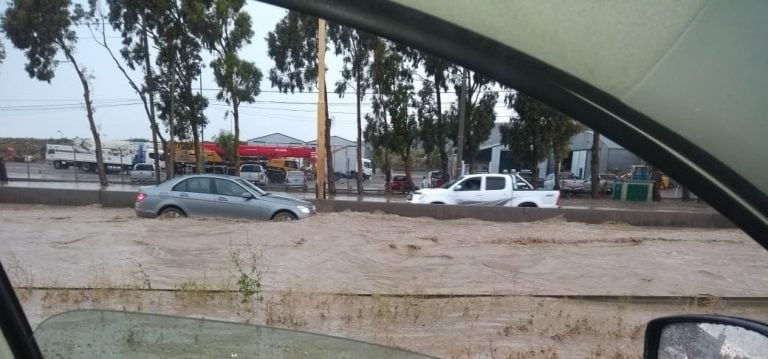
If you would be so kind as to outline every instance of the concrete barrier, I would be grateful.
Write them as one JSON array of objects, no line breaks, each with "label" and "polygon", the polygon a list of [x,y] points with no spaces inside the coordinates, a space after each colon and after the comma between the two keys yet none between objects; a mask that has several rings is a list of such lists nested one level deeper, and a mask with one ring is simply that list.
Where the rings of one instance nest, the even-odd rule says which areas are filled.
[{"label": "concrete barrier", "polygon": [[5,203],[19,203],[32,204],[82,206],[102,203],[100,199],[99,191],[89,190],[66,189],[50,188],[31,188],[2,186],[0,189],[0,202]]},{"label": "concrete barrier", "polygon": [[135,203],[136,197],[137,192],[117,191],[101,191],[101,203],[102,207],[118,208],[123,207],[133,207]]},{"label": "concrete barrier", "polygon": [[[592,224],[611,223],[624,223],[637,226],[681,227],[702,228],[732,228],[736,227],[728,219],[717,213],[665,211],[592,209],[553,209],[529,208],[472,206],[430,205],[415,205],[407,203],[393,203],[339,200],[323,200],[317,202],[318,212],[337,212],[348,211],[393,214],[406,217],[429,217],[444,220],[467,218],[498,222],[525,222],[549,220],[559,218],[571,222],[580,222]],[[76,206],[100,204],[104,207],[133,207],[135,201],[136,191],[86,190],[50,188],[35,188],[0,186],[0,203],[15,203]]]},{"label": "concrete barrier", "polygon": [[625,223],[630,225],[641,226],[706,228],[736,228],[731,221],[717,213],[635,210],[583,209],[556,209],[476,206],[424,205],[414,205],[406,203],[390,203],[326,200],[318,202],[317,206],[319,212],[339,212],[343,211],[366,212],[376,212],[399,215],[406,217],[429,217],[444,220],[467,218],[498,222],[527,222],[549,220],[560,218],[569,222],[579,222],[592,224],[613,223]]}]

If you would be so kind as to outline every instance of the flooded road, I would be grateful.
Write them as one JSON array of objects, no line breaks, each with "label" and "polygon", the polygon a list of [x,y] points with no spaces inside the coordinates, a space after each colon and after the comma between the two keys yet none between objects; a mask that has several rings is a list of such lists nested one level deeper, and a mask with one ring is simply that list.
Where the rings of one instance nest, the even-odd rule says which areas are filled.
[{"label": "flooded road", "polygon": [[[131,209],[5,205],[0,210],[0,256],[33,326],[63,311],[88,308],[136,311],[260,324],[353,338],[449,358],[571,358],[640,358],[644,324],[653,317],[684,313],[718,313],[768,320],[768,301],[722,297],[768,297],[766,252],[740,231],[635,227],[620,224],[590,225],[553,220],[533,223],[493,223],[474,220],[447,221],[350,212],[323,214],[301,221],[282,223],[203,219],[137,219]],[[263,293],[245,302],[237,287],[235,257],[262,272]],[[607,295],[609,299],[554,298],[550,295]],[[695,296],[701,298],[638,299],[634,296]]]},{"label": "flooded road", "polygon": [[4,205],[0,212],[2,263],[14,260],[28,272],[34,286],[96,287],[107,284],[127,284],[140,264],[156,288],[173,288],[185,280],[206,280],[216,287],[224,286],[233,271],[232,249],[259,254],[259,267],[265,270],[265,290],[283,290],[291,288],[327,293],[521,294],[556,295],[662,295],[768,296],[768,263],[765,251],[738,229],[722,230],[636,227],[621,224],[591,225],[553,221],[526,223],[493,223],[476,220],[440,220],[360,213],[324,213],[303,221],[281,223],[215,219],[186,219],[164,220],[138,219],[130,209]]}]

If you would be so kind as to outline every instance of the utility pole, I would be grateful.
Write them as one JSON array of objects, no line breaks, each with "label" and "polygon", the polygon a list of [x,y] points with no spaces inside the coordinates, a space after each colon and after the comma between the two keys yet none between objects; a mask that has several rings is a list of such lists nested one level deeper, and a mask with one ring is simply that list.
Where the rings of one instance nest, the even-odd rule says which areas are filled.
[{"label": "utility pole", "polygon": [[325,92],[325,63],[326,21],[323,19],[318,19],[318,83],[319,87],[318,96],[317,119],[317,136],[316,151],[317,155],[316,164],[316,199],[319,200],[325,199],[325,163],[326,159],[325,146],[326,107]]},{"label": "utility pole", "polygon": [[467,81],[468,76],[467,69],[463,67],[461,91],[459,98],[459,121],[458,136],[457,140],[458,144],[457,149],[457,163],[459,167],[459,171],[458,175],[463,175],[463,160],[464,138],[465,125],[467,93],[468,88]]}]

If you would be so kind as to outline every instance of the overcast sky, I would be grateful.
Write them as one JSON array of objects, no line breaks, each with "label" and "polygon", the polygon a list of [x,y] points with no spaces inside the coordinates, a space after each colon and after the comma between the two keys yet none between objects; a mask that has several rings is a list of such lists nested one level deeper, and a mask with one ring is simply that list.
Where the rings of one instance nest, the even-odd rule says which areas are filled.
[{"label": "overcast sky", "polygon": [[[0,137],[91,137],[82,99],[82,88],[71,65],[62,62],[50,84],[29,78],[24,68],[26,60],[22,52],[14,48],[7,38],[2,38],[6,51],[6,58],[0,69]],[[261,85],[262,92],[255,103],[241,105],[240,134],[242,140],[278,132],[304,140],[313,140],[316,136],[316,109],[317,93],[282,94],[271,88],[267,75],[274,62],[267,55],[266,35],[286,13],[284,9],[257,2],[247,2],[246,9],[252,17],[254,36],[251,44],[242,50],[241,56],[256,63],[265,75]],[[93,77],[91,81],[96,123],[105,139],[151,138],[149,124],[138,96],[130,87],[105,50],[93,40],[87,27],[78,27],[77,59]],[[217,89],[210,68],[204,68],[202,78],[203,93],[209,98],[210,104],[206,111],[209,123],[205,130],[205,139],[209,140],[222,129],[229,131],[232,127],[231,116],[225,117],[227,104],[215,100]],[[354,140],[356,136],[354,94],[340,98],[335,94],[329,93],[330,114],[333,120],[332,134]],[[330,50],[327,54],[327,82],[330,89],[340,77],[341,62]],[[119,33],[107,33],[113,52],[121,47]],[[501,102],[497,107],[497,115],[508,114]],[[370,98],[363,101],[363,112],[370,111]],[[448,102],[456,100],[454,94],[447,94],[442,98]],[[131,74],[138,83],[141,79],[139,72]],[[206,65],[211,57],[205,53]],[[0,8],[3,12],[7,4],[2,4]],[[450,102],[442,107],[449,108]]]}]

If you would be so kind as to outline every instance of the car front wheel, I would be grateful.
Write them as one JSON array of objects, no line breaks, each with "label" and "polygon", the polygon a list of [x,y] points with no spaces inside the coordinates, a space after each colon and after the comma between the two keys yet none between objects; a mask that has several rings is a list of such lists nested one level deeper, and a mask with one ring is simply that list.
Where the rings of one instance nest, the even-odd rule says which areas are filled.
[{"label": "car front wheel", "polygon": [[272,217],[273,222],[274,221],[292,221],[297,219],[294,215],[288,212],[282,211],[284,212],[279,212]]}]

